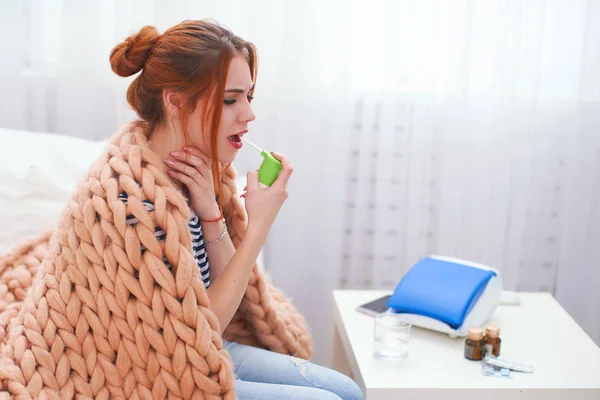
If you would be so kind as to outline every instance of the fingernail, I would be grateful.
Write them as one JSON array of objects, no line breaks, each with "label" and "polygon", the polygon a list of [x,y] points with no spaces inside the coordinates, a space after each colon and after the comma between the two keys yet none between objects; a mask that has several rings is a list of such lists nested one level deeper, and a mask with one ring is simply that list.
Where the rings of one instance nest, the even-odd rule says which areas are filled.
[{"label": "fingernail", "polygon": [[167,170],[167,174],[172,175],[173,171],[171,170]]},{"label": "fingernail", "polygon": [[175,164],[174,161],[170,160],[164,160],[164,162],[171,166]]},{"label": "fingernail", "polygon": [[168,153],[172,156],[177,157],[181,154],[179,152],[175,151],[176,152],[172,152]]}]

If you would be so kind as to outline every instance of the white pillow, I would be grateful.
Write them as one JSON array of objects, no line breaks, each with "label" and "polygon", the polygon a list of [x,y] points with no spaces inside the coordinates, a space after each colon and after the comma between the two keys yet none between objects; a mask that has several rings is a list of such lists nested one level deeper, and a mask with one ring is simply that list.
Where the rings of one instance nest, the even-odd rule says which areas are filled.
[{"label": "white pillow", "polygon": [[47,229],[54,227],[72,192],[92,163],[102,152],[107,143],[53,134],[0,128],[0,163],[0,254],[24,240],[32,238]]}]

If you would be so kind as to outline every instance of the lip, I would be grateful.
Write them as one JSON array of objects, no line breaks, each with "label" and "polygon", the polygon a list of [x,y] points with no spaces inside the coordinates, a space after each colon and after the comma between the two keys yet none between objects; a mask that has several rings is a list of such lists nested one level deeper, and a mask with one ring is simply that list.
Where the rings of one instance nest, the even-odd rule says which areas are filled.
[{"label": "lip", "polygon": [[[243,142],[237,142],[230,140],[228,140],[234,149],[238,150],[242,148],[243,144]],[[245,131],[241,131],[235,134],[236,135],[242,136],[248,132],[248,130],[243,130]]]}]

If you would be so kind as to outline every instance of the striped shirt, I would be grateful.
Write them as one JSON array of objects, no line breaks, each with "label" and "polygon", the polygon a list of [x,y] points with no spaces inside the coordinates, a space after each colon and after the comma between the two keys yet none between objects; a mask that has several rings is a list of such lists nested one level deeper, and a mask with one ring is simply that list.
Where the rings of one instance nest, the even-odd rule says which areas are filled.
[{"label": "striped shirt", "polygon": [[[210,287],[210,275],[208,258],[205,247],[200,221],[197,215],[191,210],[192,216],[188,223],[192,240],[192,246],[195,260],[200,272],[201,278],[206,288]],[[160,242],[166,239],[166,233],[159,227],[155,227],[155,236]],[[144,208],[149,212],[154,211],[154,207],[153,203],[147,200],[143,200]],[[134,226],[136,225],[138,221],[136,217],[132,215],[127,215],[126,219],[128,224]],[[121,192],[118,197],[126,204],[129,196],[126,192]],[[162,260],[168,268],[171,269],[171,265],[165,256]],[[146,250],[142,245],[142,253]]]}]

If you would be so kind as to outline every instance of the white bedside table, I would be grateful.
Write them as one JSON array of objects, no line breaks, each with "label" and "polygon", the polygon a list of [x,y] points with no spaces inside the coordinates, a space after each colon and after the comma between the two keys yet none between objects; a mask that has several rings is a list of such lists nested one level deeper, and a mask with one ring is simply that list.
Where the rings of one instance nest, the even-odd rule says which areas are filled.
[{"label": "white bedside table", "polygon": [[600,399],[600,349],[549,293],[520,293],[521,304],[517,306],[499,306],[490,321],[501,326],[501,357],[530,364],[534,366],[534,374],[511,373],[512,379],[488,377],[481,374],[481,362],[466,360],[463,355],[465,338],[450,339],[447,335],[419,328],[413,326],[408,357],[396,364],[376,359],[372,356],[373,342],[373,318],[355,311],[355,307],[389,293],[381,291],[344,291],[338,290],[333,292],[335,307],[334,368],[352,376],[362,388],[367,400],[402,399],[427,399],[462,400],[487,398],[492,399],[518,398],[523,399]]}]

